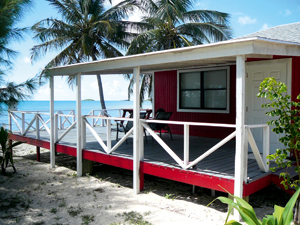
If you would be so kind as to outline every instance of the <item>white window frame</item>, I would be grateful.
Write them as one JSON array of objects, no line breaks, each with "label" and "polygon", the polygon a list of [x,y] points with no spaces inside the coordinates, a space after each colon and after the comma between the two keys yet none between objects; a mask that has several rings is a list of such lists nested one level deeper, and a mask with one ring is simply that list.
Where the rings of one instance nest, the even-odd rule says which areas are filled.
[{"label": "white window frame", "polygon": [[[177,70],[177,111],[180,112],[187,112],[213,113],[229,113],[230,101],[230,67],[228,66],[224,67],[220,67],[208,68],[199,69],[187,70]],[[181,109],[179,108],[180,96],[180,73],[195,72],[212,71],[215,70],[227,70],[227,103],[226,110],[202,109]]]}]

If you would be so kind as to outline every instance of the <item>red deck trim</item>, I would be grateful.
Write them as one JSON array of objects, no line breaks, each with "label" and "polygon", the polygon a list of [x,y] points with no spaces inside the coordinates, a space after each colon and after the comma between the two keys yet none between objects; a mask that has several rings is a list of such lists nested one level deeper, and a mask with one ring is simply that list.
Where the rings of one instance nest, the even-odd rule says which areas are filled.
[{"label": "red deck trim", "polygon": [[33,145],[39,147],[45,148],[46,149],[50,149],[50,142],[41,140],[39,140],[31,138],[18,135],[12,134],[11,133],[9,138],[12,140],[19,141],[23,141],[27,143],[28,144]]},{"label": "red deck trim", "polygon": [[[206,188],[224,192],[225,188],[229,193],[234,194],[234,180],[217,177],[185,170],[157,165],[152,163],[141,162],[140,181],[141,179],[140,186],[143,190],[144,180],[144,174],[152,175],[158,177]],[[104,153],[95,151],[89,151],[84,149],[82,152],[83,155],[83,159],[89,160],[129,170],[133,170],[133,161],[134,160],[116,156],[108,155]],[[271,184],[272,180],[271,174],[267,176],[257,180],[248,184],[244,184],[243,192],[243,196],[248,196],[254,193]],[[12,134],[9,139],[20,141],[25,141],[29,144],[48,149],[50,148],[50,143],[46,141],[38,140],[31,138]],[[65,146],[60,144],[56,144],[56,151],[62,153],[76,157],[77,153],[75,147]]]}]

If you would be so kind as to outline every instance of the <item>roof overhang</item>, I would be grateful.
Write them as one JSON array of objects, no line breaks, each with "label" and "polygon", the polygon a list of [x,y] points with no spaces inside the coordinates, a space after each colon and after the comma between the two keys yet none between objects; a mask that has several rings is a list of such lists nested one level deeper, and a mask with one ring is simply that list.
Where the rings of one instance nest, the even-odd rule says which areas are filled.
[{"label": "roof overhang", "polygon": [[49,75],[55,76],[72,75],[80,73],[83,75],[92,75],[99,74],[103,75],[108,74],[131,74],[134,67],[140,67],[141,73],[152,73],[156,71],[179,69],[184,69],[196,67],[230,64],[235,64],[237,55],[244,55],[248,58],[271,58],[275,55],[288,56],[300,56],[300,44],[282,42],[260,38],[249,38],[247,39],[236,39],[215,43],[195,46],[168,50],[128,56],[105,59],[97,61],[88,62],[69,65],[52,68],[49,71]]}]

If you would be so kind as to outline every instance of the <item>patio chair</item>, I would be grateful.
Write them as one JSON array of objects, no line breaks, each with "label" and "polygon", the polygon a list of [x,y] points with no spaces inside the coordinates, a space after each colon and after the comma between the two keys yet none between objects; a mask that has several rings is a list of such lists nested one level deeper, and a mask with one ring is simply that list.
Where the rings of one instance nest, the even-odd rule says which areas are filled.
[{"label": "patio chair", "polygon": [[[133,121],[127,121],[127,123],[126,124],[118,122],[117,123],[116,142],[117,140],[118,142],[118,136],[119,132],[124,132],[126,134],[133,126]],[[140,119],[144,119],[146,116],[147,112],[140,112]],[[133,118],[133,113],[131,113],[129,117],[129,118]],[[127,144],[127,140],[126,138],[126,142]],[[146,140],[147,142],[147,139]]]},{"label": "patio chair", "polygon": [[[161,130],[163,129],[168,130],[170,134],[171,140],[173,140],[171,131],[169,126],[167,125],[169,124],[153,123],[149,123],[150,128],[155,131],[159,131],[160,133],[160,138],[161,136]],[[160,111],[159,113],[158,111],[155,117],[154,120],[169,120],[173,112],[165,112]]]}]

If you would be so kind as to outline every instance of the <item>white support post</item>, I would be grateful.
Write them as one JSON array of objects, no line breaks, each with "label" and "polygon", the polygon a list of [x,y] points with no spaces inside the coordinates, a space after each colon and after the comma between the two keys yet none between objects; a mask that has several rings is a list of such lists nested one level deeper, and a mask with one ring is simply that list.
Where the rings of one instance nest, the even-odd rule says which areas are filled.
[{"label": "white support post", "polygon": [[107,152],[110,152],[111,150],[111,120],[109,119],[107,119]]},{"label": "white support post", "polygon": [[133,68],[134,83],[133,90],[134,99],[133,104],[134,102],[133,113],[133,125],[134,129],[133,148],[133,185],[134,193],[137,194],[140,192],[140,148],[139,150],[140,144],[139,139],[140,131],[139,133],[140,126],[139,122],[140,112],[139,107],[140,103],[139,94],[139,87],[140,67],[139,66]]},{"label": "white support post", "polygon": [[79,72],[76,76],[76,109],[77,117],[76,115],[77,122],[76,120],[77,128],[77,176],[82,176],[82,143],[81,130],[82,126],[81,107],[81,75]]},{"label": "white support post", "polygon": [[190,125],[186,124],[184,126],[184,166],[186,167],[188,165],[189,161],[189,126]]},{"label": "white support post", "polygon": [[263,160],[266,170],[269,171],[269,164],[268,166],[269,159],[265,158],[270,154],[270,127],[268,126],[264,127],[263,128]]},{"label": "white support post", "polygon": [[152,88],[153,92],[152,101],[152,118],[155,118],[155,74],[153,71],[152,76]]},{"label": "white support post", "polygon": [[54,168],[55,166],[55,137],[54,130],[55,132],[54,125],[55,121],[54,110],[54,77],[52,76],[50,76],[50,162],[51,168]]},{"label": "white support post", "polygon": [[[238,55],[236,58],[236,144],[235,167],[235,174],[234,191],[234,195],[238,197],[243,198],[243,185],[245,166],[246,168],[245,161],[245,154],[244,150],[245,142],[245,55]],[[237,211],[234,211],[235,216],[241,219]]]},{"label": "white support post", "polygon": [[244,165],[246,165],[244,168],[244,177],[243,181],[246,183],[248,179],[248,175],[247,177],[248,171],[248,150],[249,140],[248,136],[251,131],[247,129],[251,129],[245,127],[244,132],[245,130],[244,137],[245,137],[244,144],[244,149],[245,157],[244,155],[245,163]]},{"label": "white support post", "polygon": [[36,139],[40,139],[40,133],[39,122],[39,118],[37,113],[36,116]]}]

